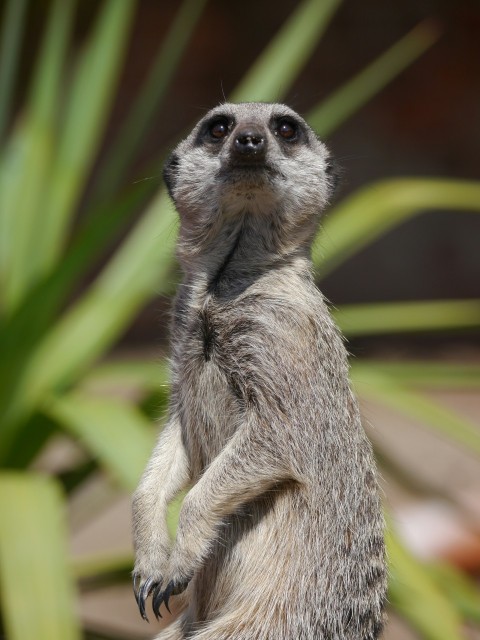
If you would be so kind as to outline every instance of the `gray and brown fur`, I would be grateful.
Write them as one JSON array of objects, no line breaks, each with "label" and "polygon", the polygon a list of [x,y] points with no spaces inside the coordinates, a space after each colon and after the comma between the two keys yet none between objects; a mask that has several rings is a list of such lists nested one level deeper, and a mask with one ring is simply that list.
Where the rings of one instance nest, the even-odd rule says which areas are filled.
[{"label": "gray and brown fur", "polygon": [[[329,152],[295,111],[279,103],[224,104],[210,111],[174,151],[165,168],[165,179],[181,220],[178,255],[185,276],[175,303],[172,340],[172,390],[169,417],[134,497],[133,514],[136,560],[134,578],[137,601],[145,618],[145,599],[151,594],[155,614],[172,595],[183,592],[183,615],[157,637],[161,640],[373,640],[381,636],[386,585],[383,521],[371,448],[362,427],[357,403],[350,389],[346,350],[311,273],[310,246],[331,190]],[[182,505],[175,542],[171,546],[165,521],[167,504],[186,486],[192,486]]]}]

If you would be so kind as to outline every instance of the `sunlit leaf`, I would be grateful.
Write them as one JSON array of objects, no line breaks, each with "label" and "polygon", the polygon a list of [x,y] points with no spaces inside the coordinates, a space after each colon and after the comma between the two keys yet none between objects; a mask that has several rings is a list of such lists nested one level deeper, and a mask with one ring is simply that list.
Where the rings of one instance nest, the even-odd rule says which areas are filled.
[{"label": "sunlit leaf", "polygon": [[4,6],[4,15],[2,21],[3,25],[1,34],[0,57],[0,143],[3,139],[4,135],[9,120],[15,82],[15,76],[19,61],[19,54],[22,36],[25,24],[24,16],[27,4],[27,0],[8,0]]},{"label": "sunlit leaf", "polygon": [[0,479],[0,575],[3,623],[9,640],[24,640],[31,638],[37,640],[80,640],[80,634],[74,610],[74,587],[67,557],[66,531],[63,499],[57,485],[47,478],[27,474],[1,473]]},{"label": "sunlit leaf", "polygon": [[132,357],[131,359],[116,359],[111,361],[98,364],[93,371],[85,376],[81,383],[82,388],[91,389],[106,389],[130,387],[134,387],[149,391],[168,388],[169,383],[168,366],[166,361],[154,361]]},{"label": "sunlit leaf", "polygon": [[92,362],[112,344],[131,321],[135,313],[146,300],[170,286],[168,278],[172,265],[176,235],[176,215],[166,192],[161,191],[128,238],[84,296],[58,322],[31,356],[10,396],[5,399],[3,423],[3,430],[0,436],[0,460],[9,447],[20,420],[31,411],[42,395],[59,386],[70,384],[86,371]]},{"label": "sunlit leaf", "polygon": [[125,123],[117,134],[110,147],[106,164],[98,180],[98,185],[95,196],[101,199],[112,194],[118,185],[125,170],[137,151],[161,104],[172,81],[175,72],[188,44],[193,31],[206,3],[206,0],[184,0],[180,7],[168,32],[161,43],[157,54],[147,78],[138,95]]},{"label": "sunlit leaf", "polygon": [[[39,281],[29,292],[12,314],[0,321],[0,351],[2,355],[0,362],[0,406],[5,406],[15,387],[25,363],[40,340],[51,327],[55,318],[81,277],[91,269],[96,259],[118,239],[118,233],[136,210],[140,200],[144,199],[145,189],[135,188],[119,202],[115,200],[95,212],[77,231],[74,239],[67,253],[48,276]],[[6,238],[0,236],[0,243]]]},{"label": "sunlit leaf", "polygon": [[178,496],[169,504],[167,518],[167,524],[169,533],[172,540],[176,539],[175,538],[176,532],[181,509],[186,493],[187,492],[183,492]]},{"label": "sunlit leaf", "polygon": [[93,160],[102,140],[102,132],[106,123],[125,50],[128,31],[134,6],[133,0],[109,0],[101,5],[101,11],[89,40],[79,61],[68,95],[63,125],[60,132],[59,146],[52,177],[50,194],[46,205],[49,215],[44,217],[41,233],[37,239],[37,250],[42,257],[45,270],[53,265],[61,252],[76,204],[90,171]]},{"label": "sunlit leaf", "polygon": [[32,374],[42,387],[45,381],[53,385],[63,381],[72,381],[119,336],[131,320],[134,314],[145,301],[169,286],[168,278],[172,264],[176,237],[177,218],[167,193],[162,191],[148,209],[140,221],[88,291],[59,322],[40,348],[32,362]]},{"label": "sunlit leaf", "polygon": [[27,468],[34,460],[49,440],[58,431],[58,426],[56,422],[49,417],[39,412],[34,412],[25,423],[21,424],[15,433],[15,437],[2,462],[5,467],[13,469]]},{"label": "sunlit leaf", "polygon": [[[48,191],[48,183],[55,149],[61,79],[73,8],[72,0],[57,0],[53,4],[39,58],[32,83],[32,87],[23,118],[19,120],[3,155],[0,170],[0,224],[5,252],[2,271],[3,304],[9,313],[17,306],[32,284],[42,276],[41,266],[42,253],[38,243],[45,225],[45,196]],[[26,176],[28,176],[28,188],[26,188]]]},{"label": "sunlit leaf", "polygon": [[396,383],[384,374],[364,365],[359,371],[352,370],[352,378],[358,391],[361,396],[377,401],[412,419],[429,426],[433,430],[473,452],[480,456],[480,431],[477,425],[471,423],[468,419],[463,417],[421,394]]},{"label": "sunlit leaf", "polygon": [[419,562],[403,547],[390,528],[386,535],[388,553],[390,564],[390,576],[389,599],[399,613],[407,619],[415,629],[419,631],[425,640],[463,640],[459,616],[454,607],[451,603],[438,588],[425,567]]},{"label": "sunlit leaf", "polygon": [[346,336],[372,335],[377,334],[449,330],[471,328],[478,328],[480,324],[480,300],[453,300],[373,303],[345,305],[333,310],[334,317]]},{"label": "sunlit leaf", "polygon": [[306,119],[315,131],[322,137],[327,136],[361,108],[368,101],[403,70],[419,57],[438,39],[439,31],[436,24],[429,21],[421,23],[352,79],[313,109],[307,114]]},{"label": "sunlit leaf", "polygon": [[345,199],[327,214],[313,248],[312,259],[321,278],[366,245],[372,242],[389,230],[416,214],[425,210],[480,211],[480,182],[462,180],[421,178],[404,178],[381,181],[363,188]]},{"label": "sunlit leaf", "polygon": [[45,405],[45,411],[50,415],[69,432],[75,435],[114,477],[126,489],[133,490],[137,484],[153,447],[155,436],[153,427],[147,419],[133,406],[121,401],[92,396],[79,392],[74,392],[58,398],[52,397]]},{"label": "sunlit leaf", "polygon": [[127,571],[131,571],[133,567],[134,558],[132,553],[106,555],[105,553],[92,556],[74,558],[71,563],[74,575],[79,579],[101,579],[104,575],[115,574]]},{"label": "sunlit leaf", "polygon": [[430,575],[449,600],[466,619],[480,624],[480,591],[475,581],[455,567],[447,564],[436,564],[434,565],[428,565],[427,570]]},{"label": "sunlit leaf", "polygon": [[413,387],[421,386],[431,388],[461,388],[466,389],[473,388],[477,389],[480,385],[480,365],[469,363],[454,363],[442,361],[404,361],[368,360],[363,361],[355,360],[351,362],[352,375],[361,381],[363,375],[368,375],[372,370],[393,380],[394,382]]}]

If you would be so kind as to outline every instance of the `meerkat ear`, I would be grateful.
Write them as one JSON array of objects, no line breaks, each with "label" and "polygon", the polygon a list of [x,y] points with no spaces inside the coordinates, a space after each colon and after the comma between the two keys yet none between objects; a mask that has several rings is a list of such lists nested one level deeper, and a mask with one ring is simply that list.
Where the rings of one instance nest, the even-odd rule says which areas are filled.
[{"label": "meerkat ear", "polygon": [[330,197],[334,196],[341,182],[342,174],[342,170],[339,164],[330,156],[327,160],[326,171],[330,188]]},{"label": "meerkat ear", "polygon": [[169,155],[164,165],[163,172],[163,178],[170,196],[174,201],[173,192],[175,187],[177,175],[176,169],[177,169],[179,162],[179,156],[174,152]]}]

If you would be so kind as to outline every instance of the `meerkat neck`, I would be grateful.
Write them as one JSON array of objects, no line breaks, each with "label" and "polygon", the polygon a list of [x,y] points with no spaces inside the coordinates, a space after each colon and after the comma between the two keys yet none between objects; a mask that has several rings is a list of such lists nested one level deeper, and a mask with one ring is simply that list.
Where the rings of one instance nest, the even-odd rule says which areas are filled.
[{"label": "meerkat neck", "polygon": [[204,282],[209,293],[231,295],[243,290],[268,271],[287,266],[302,270],[311,266],[310,255],[310,242],[304,238],[298,239],[292,234],[289,238],[281,228],[281,222],[277,223],[273,217],[261,217],[247,213],[234,219],[227,225],[224,221],[218,233],[205,234],[201,237],[184,239],[183,245],[179,249],[179,258],[187,277]]}]

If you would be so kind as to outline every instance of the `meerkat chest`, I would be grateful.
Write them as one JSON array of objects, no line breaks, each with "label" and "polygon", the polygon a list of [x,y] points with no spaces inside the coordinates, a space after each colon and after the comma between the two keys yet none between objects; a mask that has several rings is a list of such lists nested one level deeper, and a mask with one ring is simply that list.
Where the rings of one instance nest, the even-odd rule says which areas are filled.
[{"label": "meerkat chest", "polygon": [[235,360],[227,337],[229,321],[228,314],[224,313],[213,305],[206,304],[199,309],[189,310],[189,321],[180,346],[177,366],[178,376],[178,390],[183,426],[191,454],[191,458],[195,458],[200,470],[214,459],[232,436],[242,418],[242,404],[232,387],[231,378]]},{"label": "meerkat chest", "polygon": [[248,340],[251,333],[251,324],[248,319],[249,313],[248,305],[240,301],[222,305],[209,297],[201,304],[191,308],[188,313],[188,320],[182,340],[181,358],[188,371],[196,378],[200,377],[208,379],[217,387],[220,379],[230,389],[229,377],[231,372],[238,364],[238,348],[240,343]]}]

